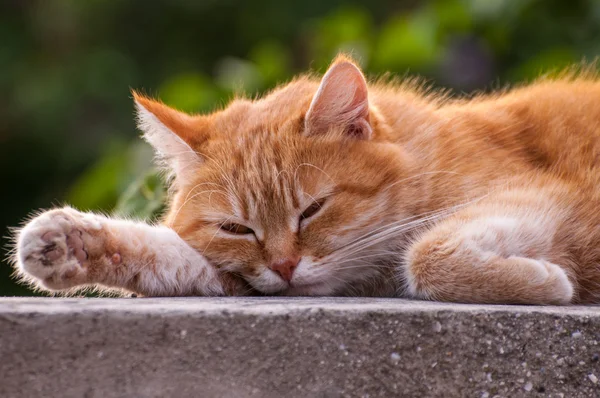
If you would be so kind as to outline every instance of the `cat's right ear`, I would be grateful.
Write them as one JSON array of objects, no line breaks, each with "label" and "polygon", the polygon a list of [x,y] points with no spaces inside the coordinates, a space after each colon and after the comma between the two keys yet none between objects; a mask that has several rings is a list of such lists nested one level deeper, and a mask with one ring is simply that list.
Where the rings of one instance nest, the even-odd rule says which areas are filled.
[{"label": "cat's right ear", "polygon": [[162,102],[156,101],[132,91],[136,106],[138,127],[143,133],[143,138],[154,147],[159,161],[169,172],[169,177],[175,177],[175,181],[185,179],[186,174],[191,172],[201,164],[202,158],[196,150],[207,138],[203,132],[208,130],[203,126],[203,117],[192,116],[169,107]]},{"label": "cat's right ear", "polygon": [[332,129],[341,129],[347,137],[362,139],[370,139],[372,135],[372,128],[370,122],[370,117],[367,82],[358,66],[348,58],[342,55],[335,60],[324,76],[316,93],[313,98],[305,118],[305,130],[308,135],[318,135],[325,134]]}]

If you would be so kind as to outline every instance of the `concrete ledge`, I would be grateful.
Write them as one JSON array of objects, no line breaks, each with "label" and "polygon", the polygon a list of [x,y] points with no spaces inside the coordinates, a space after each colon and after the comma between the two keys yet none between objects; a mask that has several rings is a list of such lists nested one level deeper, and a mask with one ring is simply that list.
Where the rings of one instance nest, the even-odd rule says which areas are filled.
[{"label": "concrete ledge", "polygon": [[0,298],[0,397],[304,397],[526,397],[600,397],[600,307],[543,307],[456,305],[388,299],[300,298],[67,299],[44,298]]}]

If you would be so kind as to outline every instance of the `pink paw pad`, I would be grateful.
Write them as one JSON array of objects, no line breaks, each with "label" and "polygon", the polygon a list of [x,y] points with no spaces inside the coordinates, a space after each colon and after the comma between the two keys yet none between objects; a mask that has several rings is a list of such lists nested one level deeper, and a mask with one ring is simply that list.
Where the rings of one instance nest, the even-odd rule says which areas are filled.
[{"label": "pink paw pad", "polygon": [[48,266],[52,266],[53,262],[61,258],[64,254],[63,248],[56,244],[55,240],[60,238],[61,234],[59,232],[52,231],[42,234],[41,238],[46,244],[42,251],[43,256],[41,261],[43,265]]},{"label": "pink paw pad", "polygon": [[82,236],[82,232],[78,230],[73,230],[67,235],[66,239],[67,245],[69,249],[80,263],[84,262],[89,257],[84,247]]}]

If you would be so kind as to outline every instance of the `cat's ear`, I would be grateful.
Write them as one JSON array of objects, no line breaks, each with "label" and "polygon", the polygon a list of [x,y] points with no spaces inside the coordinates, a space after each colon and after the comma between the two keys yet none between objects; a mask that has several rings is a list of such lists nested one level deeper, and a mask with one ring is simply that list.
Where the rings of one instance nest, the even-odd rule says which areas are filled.
[{"label": "cat's ear", "polygon": [[368,88],[366,80],[361,71],[356,65],[346,58],[342,58],[335,61],[323,77],[317,92],[313,98],[305,119],[305,130],[308,135],[316,135],[326,133],[332,129],[342,129],[346,135],[361,139],[369,139],[372,135],[372,129],[369,118]]},{"label": "cat's ear", "polygon": [[154,147],[159,161],[169,172],[169,177],[176,177],[176,181],[185,179],[186,174],[194,170],[202,161],[201,157],[196,150],[206,139],[201,117],[192,116],[169,107],[161,102],[150,99],[133,91],[137,114],[138,127],[143,133],[143,138]]}]

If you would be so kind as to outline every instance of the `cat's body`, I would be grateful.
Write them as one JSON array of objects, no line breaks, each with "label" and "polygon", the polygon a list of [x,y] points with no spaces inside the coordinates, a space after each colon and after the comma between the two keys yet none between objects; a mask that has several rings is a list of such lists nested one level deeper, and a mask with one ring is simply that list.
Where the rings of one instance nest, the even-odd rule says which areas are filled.
[{"label": "cat's body", "polygon": [[407,85],[377,83],[368,88],[359,70],[347,59],[339,58],[321,81],[304,76],[256,101],[236,100],[224,110],[208,116],[187,116],[136,94],[141,129],[175,176],[173,197],[163,222],[168,228],[115,220],[65,209],[43,214],[26,226],[19,235],[18,269],[29,280],[51,289],[66,289],[91,284],[128,289],[145,295],[244,294],[403,296],[461,302],[557,304],[600,302],[600,108],[600,84],[596,78],[583,76],[544,81],[503,93],[461,101],[425,94]]}]

